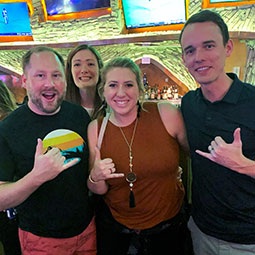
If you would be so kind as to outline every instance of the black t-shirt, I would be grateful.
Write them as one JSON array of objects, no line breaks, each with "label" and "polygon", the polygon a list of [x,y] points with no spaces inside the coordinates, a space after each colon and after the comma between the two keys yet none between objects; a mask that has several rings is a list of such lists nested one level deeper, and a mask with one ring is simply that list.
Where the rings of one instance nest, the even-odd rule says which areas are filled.
[{"label": "black t-shirt", "polygon": [[228,92],[222,100],[212,103],[204,98],[200,88],[195,91],[191,91],[186,94],[182,101],[182,110],[187,130],[188,139],[191,151],[193,179],[192,190],[192,215],[195,222],[202,231],[207,234],[227,241],[246,244],[255,244],[255,179],[247,175],[238,173],[213,162],[201,156],[195,152],[196,148],[202,151],[208,152],[208,147],[213,139],[217,136],[221,136],[227,143],[232,143],[234,130],[239,127],[241,128],[241,135],[243,154],[254,161],[255,157],[255,86],[241,82],[235,74],[227,74],[234,80]]},{"label": "black t-shirt", "polygon": [[22,106],[15,111],[0,123],[0,180],[13,182],[20,179],[33,169],[34,157],[38,138],[44,139],[44,144],[51,146],[57,146],[62,150],[62,154],[69,160],[73,158],[80,158],[79,162],[75,165],[59,174],[56,178],[43,184],[34,192],[21,204],[17,208],[20,227],[24,230],[40,236],[60,238],[71,237],[80,234],[89,224],[93,216],[93,208],[90,203],[86,181],[88,174],[88,165],[89,153],[87,139],[87,127],[90,121],[90,117],[82,107],[64,101],[60,110],[57,114],[50,116],[37,115],[29,109],[27,105]]}]

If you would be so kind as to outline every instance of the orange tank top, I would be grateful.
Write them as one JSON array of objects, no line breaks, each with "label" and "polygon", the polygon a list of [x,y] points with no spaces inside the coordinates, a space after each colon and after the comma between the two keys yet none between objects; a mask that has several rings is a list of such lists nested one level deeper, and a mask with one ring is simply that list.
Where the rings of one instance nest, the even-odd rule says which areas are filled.
[{"label": "orange tank top", "polygon": [[[104,195],[104,199],[116,221],[132,229],[143,229],[150,228],[161,222],[169,219],[175,216],[179,211],[182,205],[184,196],[184,191],[182,183],[177,180],[178,167],[179,163],[179,146],[175,138],[169,135],[165,128],[158,111],[157,103],[144,103],[144,107],[146,111],[142,110],[138,122],[132,148],[133,160],[133,171],[136,175],[137,179],[133,187],[136,205],[134,209],[129,207],[129,194],[130,190],[129,185],[125,178],[111,179],[108,180],[109,188],[108,192]],[[101,158],[112,158],[116,168],[116,172],[125,174],[129,173],[129,149],[121,133],[120,128],[108,121],[101,147]],[[127,127],[122,128],[130,144],[131,138],[135,123],[135,121]],[[103,119],[99,119],[99,126],[100,128]]]}]

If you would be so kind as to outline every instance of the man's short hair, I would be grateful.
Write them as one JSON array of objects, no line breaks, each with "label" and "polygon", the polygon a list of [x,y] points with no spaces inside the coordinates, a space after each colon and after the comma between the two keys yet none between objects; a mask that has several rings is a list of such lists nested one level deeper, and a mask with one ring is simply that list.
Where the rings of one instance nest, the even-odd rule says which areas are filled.
[{"label": "man's short hair", "polygon": [[193,15],[188,19],[183,28],[179,37],[179,41],[181,45],[181,41],[182,37],[184,31],[189,24],[207,22],[212,22],[216,24],[219,28],[221,32],[223,39],[223,43],[225,47],[226,45],[229,40],[229,35],[228,28],[222,17],[217,13],[209,10],[203,10]]},{"label": "man's short hair", "polygon": [[23,56],[22,59],[22,63],[23,73],[25,73],[26,68],[29,64],[31,56],[33,53],[46,52],[51,52],[56,55],[56,56],[59,60],[64,68],[65,68],[65,62],[63,58],[57,51],[52,48],[44,46],[40,46],[29,49]]}]

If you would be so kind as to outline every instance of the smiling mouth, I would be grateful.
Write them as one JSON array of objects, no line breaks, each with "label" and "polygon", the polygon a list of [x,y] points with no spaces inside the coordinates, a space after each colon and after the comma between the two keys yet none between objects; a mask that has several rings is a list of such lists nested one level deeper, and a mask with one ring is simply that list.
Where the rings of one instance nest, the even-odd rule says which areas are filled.
[{"label": "smiling mouth", "polygon": [[88,81],[92,78],[87,76],[86,77],[82,76],[84,77],[79,77],[79,80],[84,81]]},{"label": "smiling mouth", "polygon": [[55,92],[44,92],[46,93],[42,93],[42,95],[45,99],[49,100],[53,100],[55,98],[56,94]]},{"label": "smiling mouth", "polygon": [[115,103],[121,106],[123,106],[127,104],[129,102],[127,101],[115,101]]},{"label": "smiling mouth", "polygon": [[200,67],[195,69],[195,71],[200,72],[206,71],[210,69],[211,68],[207,66],[205,67]]}]

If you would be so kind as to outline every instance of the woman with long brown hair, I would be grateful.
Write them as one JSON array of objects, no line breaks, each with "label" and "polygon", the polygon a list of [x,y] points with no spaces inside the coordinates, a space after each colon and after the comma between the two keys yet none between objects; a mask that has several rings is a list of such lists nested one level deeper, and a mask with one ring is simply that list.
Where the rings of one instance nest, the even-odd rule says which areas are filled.
[{"label": "woman with long brown hair", "polygon": [[92,119],[96,119],[96,114],[102,103],[102,101],[97,91],[98,86],[101,81],[100,73],[103,66],[103,62],[99,54],[96,49],[91,46],[86,44],[82,44],[73,49],[69,54],[67,60],[65,74],[66,72],[67,85],[66,100],[70,102],[78,104],[84,107],[88,112]]},{"label": "woman with long brown hair", "polygon": [[2,120],[4,118],[11,112],[17,108],[15,98],[11,91],[8,88],[3,81],[0,80],[0,120]]}]

